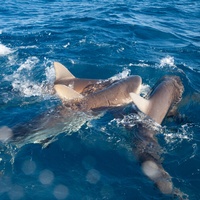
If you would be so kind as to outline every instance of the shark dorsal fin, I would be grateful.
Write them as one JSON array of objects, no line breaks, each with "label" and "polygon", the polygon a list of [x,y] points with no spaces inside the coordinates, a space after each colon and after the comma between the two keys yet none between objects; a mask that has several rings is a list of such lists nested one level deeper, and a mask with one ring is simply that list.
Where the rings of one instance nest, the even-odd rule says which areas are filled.
[{"label": "shark dorsal fin", "polygon": [[139,110],[148,115],[150,106],[150,100],[147,100],[140,96],[134,93],[130,93],[130,96],[135,105],[137,106]]},{"label": "shark dorsal fin", "polygon": [[58,62],[54,62],[54,67],[56,75],[56,80],[59,80],[64,78],[67,79],[72,79],[76,77],[65,67],[65,66]]},{"label": "shark dorsal fin", "polygon": [[61,84],[56,84],[54,87],[54,88],[56,91],[56,92],[61,99],[64,100],[68,100],[79,99],[83,98],[83,96],[71,88]]}]

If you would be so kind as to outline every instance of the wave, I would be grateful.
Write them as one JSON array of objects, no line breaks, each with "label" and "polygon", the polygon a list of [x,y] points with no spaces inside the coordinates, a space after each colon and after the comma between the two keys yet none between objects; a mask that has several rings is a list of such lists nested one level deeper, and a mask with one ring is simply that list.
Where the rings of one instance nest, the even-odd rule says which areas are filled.
[{"label": "wave", "polygon": [[0,57],[3,56],[4,56],[8,55],[14,52],[15,51],[10,48],[2,44],[0,44]]},{"label": "wave", "polygon": [[36,66],[40,61],[39,58],[35,57],[29,57],[26,61],[19,66],[11,75],[4,76],[4,81],[10,81],[14,92],[19,92],[21,96],[22,97],[41,96],[47,95],[52,93],[52,89],[51,85],[55,77],[55,73],[53,68],[51,67],[46,67],[45,69],[45,73],[46,79],[41,82],[39,82],[39,80],[34,79],[34,70]]}]

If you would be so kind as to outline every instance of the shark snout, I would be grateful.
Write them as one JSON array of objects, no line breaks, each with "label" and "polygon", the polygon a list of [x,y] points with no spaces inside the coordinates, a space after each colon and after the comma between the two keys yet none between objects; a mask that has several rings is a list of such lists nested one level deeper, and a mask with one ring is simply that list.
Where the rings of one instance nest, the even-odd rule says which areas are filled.
[{"label": "shark snout", "polygon": [[130,90],[129,93],[134,92],[132,93],[140,94],[142,82],[142,78],[141,77],[137,75],[134,75],[129,78],[131,83],[129,86],[130,86]]}]

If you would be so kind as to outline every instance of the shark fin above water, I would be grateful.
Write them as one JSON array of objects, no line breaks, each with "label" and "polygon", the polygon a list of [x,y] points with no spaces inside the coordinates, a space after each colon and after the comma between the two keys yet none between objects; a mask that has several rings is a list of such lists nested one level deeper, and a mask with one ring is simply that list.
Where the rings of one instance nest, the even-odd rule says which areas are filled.
[{"label": "shark fin above water", "polygon": [[75,77],[65,66],[58,62],[54,62],[54,66],[56,77],[56,81],[59,80],[63,79],[63,78],[67,79],[65,78],[70,79],[74,79]]},{"label": "shark fin above water", "polygon": [[80,99],[84,97],[82,95],[71,88],[61,84],[56,84],[54,87],[54,88],[56,91],[56,92],[61,99],[65,100]]}]

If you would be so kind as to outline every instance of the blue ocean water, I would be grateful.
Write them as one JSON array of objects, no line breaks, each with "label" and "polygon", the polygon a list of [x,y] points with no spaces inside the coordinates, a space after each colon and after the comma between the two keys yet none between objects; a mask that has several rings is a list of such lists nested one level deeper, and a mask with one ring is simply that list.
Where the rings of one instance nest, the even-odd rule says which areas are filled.
[{"label": "blue ocean water", "polygon": [[[79,0],[72,1],[66,0],[33,0],[29,1],[19,0],[5,0],[0,7],[0,111],[1,142],[5,139],[2,135],[11,133],[10,128],[24,123],[29,124],[34,118],[43,113],[51,110],[60,103],[57,97],[52,94],[55,75],[52,62],[57,61],[65,65],[76,77],[107,79],[111,77],[119,79],[130,75],[137,74],[141,76],[143,80],[142,92],[144,96],[160,77],[167,74],[180,76],[185,88],[182,100],[177,110],[182,119],[165,119],[162,125],[164,130],[162,134],[157,134],[164,151],[163,165],[167,172],[172,176],[174,185],[188,195],[188,199],[195,200],[200,199],[199,187],[200,183],[200,154],[199,150],[200,142],[200,43],[200,1],[184,0],[177,1],[169,0],[164,1],[158,0],[152,1],[144,0],[140,1],[120,0],[116,1],[98,0],[93,1]],[[115,199],[120,200],[139,199],[169,199],[170,197],[162,194],[143,173],[130,148],[131,141],[127,140],[128,131],[115,118],[110,112],[97,116],[81,113],[68,117],[62,126],[47,128],[39,135],[36,131],[31,138],[26,138],[17,145],[0,143],[0,200],[40,199],[82,199],[86,200],[101,199]],[[45,139],[50,135],[56,136],[46,144],[37,144],[38,139]]]}]

